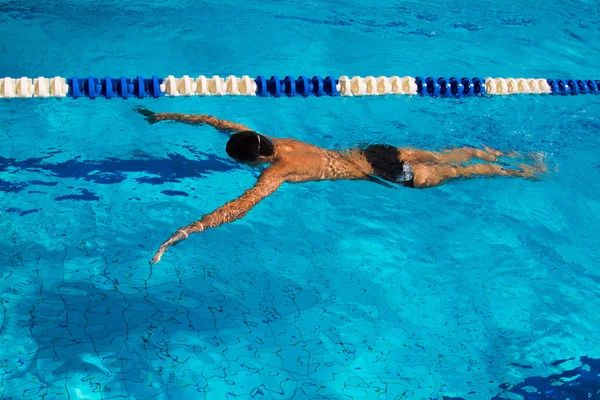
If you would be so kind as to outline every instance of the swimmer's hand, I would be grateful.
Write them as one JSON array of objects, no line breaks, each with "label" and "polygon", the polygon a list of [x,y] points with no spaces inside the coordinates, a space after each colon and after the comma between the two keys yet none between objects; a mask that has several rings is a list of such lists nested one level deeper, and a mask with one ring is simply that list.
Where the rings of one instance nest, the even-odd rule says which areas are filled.
[{"label": "swimmer's hand", "polygon": [[146,121],[147,121],[151,124],[153,124],[162,120],[165,119],[164,115],[160,113],[156,113],[144,107],[140,106],[137,106],[133,108],[134,111],[144,116]]},{"label": "swimmer's hand", "polygon": [[188,238],[189,234],[188,227],[182,228],[178,230],[165,242],[161,245],[159,249],[154,256],[151,261],[151,263],[157,263],[161,260],[162,256],[168,249],[170,247],[177,244],[179,242]]}]

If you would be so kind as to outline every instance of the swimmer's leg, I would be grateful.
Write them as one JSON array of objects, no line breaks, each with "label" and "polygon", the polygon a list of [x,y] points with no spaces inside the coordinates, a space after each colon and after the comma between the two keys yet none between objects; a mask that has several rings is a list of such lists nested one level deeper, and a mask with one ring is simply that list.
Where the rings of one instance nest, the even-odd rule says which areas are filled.
[{"label": "swimmer's leg", "polygon": [[476,158],[491,162],[497,161],[497,158],[506,154],[486,146],[483,146],[485,151],[477,148],[467,147],[450,149],[440,152],[434,152],[415,149],[403,148],[399,148],[401,160],[411,163],[434,163],[438,164],[455,163],[464,163]]},{"label": "swimmer's leg", "polygon": [[501,176],[509,176],[525,178],[534,178],[539,174],[546,170],[541,166],[533,167],[529,165],[521,165],[519,169],[508,169],[496,164],[479,164],[468,166],[435,165],[421,164],[414,164],[412,167],[414,175],[414,186],[418,188],[424,188],[437,186],[450,179]]}]

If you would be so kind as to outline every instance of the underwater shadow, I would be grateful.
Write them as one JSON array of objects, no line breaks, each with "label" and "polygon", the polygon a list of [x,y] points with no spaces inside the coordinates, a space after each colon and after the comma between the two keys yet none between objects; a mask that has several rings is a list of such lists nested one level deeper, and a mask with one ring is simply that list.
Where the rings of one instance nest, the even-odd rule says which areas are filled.
[{"label": "underwater shadow", "polygon": [[164,158],[156,158],[142,153],[138,158],[130,159],[109,158],[100,160],[84,160],[80,155],[66,161],[53,163],[47,160],[55,155],[20,160],[0,156],[0,172],[14,174],[21,171],[38,172],[45,175],[50,179],[45,180],[13,181],[0,180],[0,192],[21,192],[31,185],[54,186],[58,183],[50,178],[66,178],[79,179],[100,184],[117,184],[125,181],[130,173],[142,173],[148,175],[134,178],[136,182],[157,185],[172,182],[177,182],[186,178],[201,178],[213,172],[225,172],[237,169],[233,162],[215,155],[197,151],[193,153],[202,157],[197,159],[190,159],[180,154],[170,153]]},{"label": "underwater shadow", "polygon": [[[550,399],[554,400],[567,399],[594,399],[600,397],[600,360],[585,356],[579,358],[581,365],[573,369],[564,371],[559,374],[553,374],[546,377],[536,376],[527,377],[521,382],[515,385],[508,383],[501,384],[499,388],[504,389],[504,393],[512,393],[520,395],[526,400],[533,400]],[[556,366],[568,360],[559,360],[552,363],[551,366]],[[500,394],[492,398],[492,400],[499,400],[503,398]]]},{"label": "underwater shadow", "polygon": [[[58,385],[71,385],[82,377],[87,383],[81,385],[112,393],[132,391],[139,396],[150,398],[166,392],[171,388],[192,385],[201,393],[206,385],[206,377],[223,372],[217,359],[227,353],[228,347],[214,326],[224,303],[240,308],[242,314],[246,312],[236,299],[217,293],[196,295],[178,285],[157,285],[183,293],[168,301],[159,299],[142,288],[129,287],[122,293],[116,281],[114,290],[101,289],[86,281],[62,282],[57,288],[41,290],[32,312],[31,325],[25,330],[37,344],[36,353],[19,355],[28,370],[23,374],[38,378],[39,387],[27,389],[25,394],[19,387],[8,388],[7,396],[24,396],[51,395]],[[197,369],[199,364],[205,366],[192,378],[181,373],[184,368]],[[183,297],[195,298],[194,308],[180,301]],[[239,336],[243,338],[245,331],[239,328]],[[155,284],[150,290],[158,290]],[[210,286],[206,285],[206,293]]]}]

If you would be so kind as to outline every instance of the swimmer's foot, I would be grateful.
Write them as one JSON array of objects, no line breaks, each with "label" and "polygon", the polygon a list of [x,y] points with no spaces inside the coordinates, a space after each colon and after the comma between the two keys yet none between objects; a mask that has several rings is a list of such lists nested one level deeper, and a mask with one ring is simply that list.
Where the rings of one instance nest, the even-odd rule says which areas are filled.
[{"label": "swimmer's foot", "polygon": [[496,161],[494,160],[498,157],[504,156],[504,153],[500,152],[500,151],[489,147],[485,145],[482,145],[482,146],[488,154],[492,156],[494,159],[489,161]]},{"label": "swimmer's foot", "polygon": [[546,154],[542,152],[533,152],[528,155],[537,163],[541,163],[544,164],[546,158]]},{"label": "swimmer's foot", "polygon": [[141,106],[137,106],[133,108],[134,111],[144,116],[146,121],[147,121],[151,124],[153,124],[161,120],[161,115]]},{"label": "swimmer's foot", "polygon": [[537,176],[535,168],[533,166],[526,164],[522,164],[518,166],[520,167],[519,175],[524,178],[536,178]]},{"label": "swimmer's foot", "polygon": [[541,175],[542,175],[548,171],[547,167],[544,163],[540,161],[536,161],[533,165],[529,164],[520,164],[519,167],[521,171],[521,176],[525,178],[539,179]]},{"label": "swimmer's foot", "polygon": [[489,147],[485,145],[481,145],[486,151],[489,154],[495,157],[500,157],[517,158],[523,156],[518,152],[516,151],[502,152],[498,150]]},{"label": "swimmer's foot", "polygon": [[534,152],[536,153],[531,153],[530,155],[534,162],[533,166],[537,171],[538,174],[543,174],[549,171],[548,170],[548,169],[546,161],[546,154],[541,152]]}]

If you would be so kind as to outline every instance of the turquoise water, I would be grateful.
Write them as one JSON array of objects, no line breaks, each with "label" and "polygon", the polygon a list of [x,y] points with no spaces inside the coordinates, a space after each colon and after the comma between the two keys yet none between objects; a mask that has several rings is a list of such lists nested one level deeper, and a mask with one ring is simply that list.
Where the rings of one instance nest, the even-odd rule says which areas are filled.
[{"label": "turquoise water", "polygon": [[[600,317],[598,232],[600,228],[599,98],[595,97],[521,97],[460,100],[411,97],[274,99],[242,98],[202,98],[143,100],[0,100],[0,398],[11,399],[432,399],[575,399],[600,397]],[[600,78],[598,2],[552,1],[536,6],[507,1],[372,4],[368,2],[166,2],[66,1],[0,1],[0,76],[139,75],[375,75]],[[390,189],[367,182],[323,182],[284,186],[239,221],[196,235],[167,253],[159,265],[147,264],[159,245],[176,230],[241,194],[260,172],[228,160],[224,148],[227,137],[208,128],[159,123],[150,127],[132,108],[140,104],[157,111],[200,112],[238,121],[270,136],[292,137],[330,148],[343,148],[368,141],[437,150],[466,145],[544,153],[552,173],[540,180],[484,179],[455,182],[427,190]]]}]

